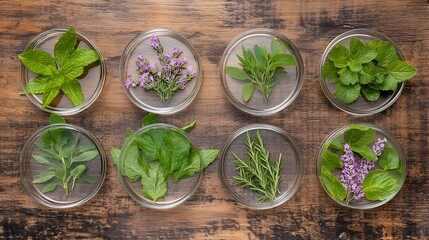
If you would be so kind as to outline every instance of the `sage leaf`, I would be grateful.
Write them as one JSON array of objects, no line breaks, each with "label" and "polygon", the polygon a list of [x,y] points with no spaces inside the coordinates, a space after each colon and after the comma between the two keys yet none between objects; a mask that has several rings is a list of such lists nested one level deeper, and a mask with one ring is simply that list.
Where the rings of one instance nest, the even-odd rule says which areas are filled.
[{"label": "sage leaf", "polygon": [[227,74],[236,79],[241,80],[250,80],[250,78],[243,70],[236,67],[233,67],[227,66],[225,69],[227,73]]},{"label": "sage leaf", "polygon": [[91,151],[84,152],[74,157],[73,157],[72,161],[73,163],[78,162],[86,162],[91,160],[98,156],[99,156],[99,154],[98,150],[89,150]]},{"label": "sage leaf", "polygon": [[35,179],[31,182],[34,183],[42,183],[46,182],[50,180],[54,177],[56,176],[55,172],[51,171],[44,171],[42,172],[41,172],[39,176],[37,176],[39,177]]},{"label": "sage leaf", "polygon": [[55,182],[52,182],[48,184],[42,189],[42,193],[46,193],[51,192],[55,190],[57,185],[59,185]]},{"label": "sage leaf", "polygon": [[32,154],[33,159],[37,161],[38,163],[46,165],[51,165],[50,161],[45,158],[44,156],[40,155]]},{"label": "sage leaf", "polygon": [[254,87],[253,83],[247,83],[243,85],[243,89],[242,93],[244,102],[248,102],[252,96],[254,91]]}]

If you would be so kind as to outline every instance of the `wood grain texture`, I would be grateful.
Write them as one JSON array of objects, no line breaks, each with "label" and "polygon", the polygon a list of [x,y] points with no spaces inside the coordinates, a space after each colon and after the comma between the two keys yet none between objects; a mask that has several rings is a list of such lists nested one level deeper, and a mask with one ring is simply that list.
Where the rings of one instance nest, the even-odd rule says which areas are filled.
[{"label": "wood grain texture", "polygon": [[[45,239],[67,238],[176,239],[429,239],[429,157],[428,144],[429,122],[428,117],[429,95],[429,3],[423,0],[359,1],[324,0],[278,1],[241,0],[237,1],[169,1],[165,0],[137,1],[114,0],[110,1],[28,1],[6,0],[1,2],[0,15],[0,168],[0,238]],[[22,52],[29,41],[40,32],[53,28],[65,28],[73,26],[90,39],[102,52],[107,64],[107,75],[105,87],[96,102],[84,112],[67,118],[69,122],[85,128],[98,137],[108,153],[113,146],[121,146],[126,130],[138,128],[144,112],[133,105],[124,94],[119,82],[119,61],[126,44],[138,33],[152,28],[163,27],[180,32],[193,43],[201,59],[203,74],[203,85],[195,101],[181,113],[159,117],[164,122],[180,125],[198,119],[197,126],[191,134],[203,148],[213,147],[221,148],[229,135],[242,126],[253,123],[268,123],[281,127],[297,140],[304,154],[305,174],[300,190],[286,203],[274,209],[262,211],[250,210],[232,200],[222,185],[218,173],[218,160],[206,170],[202,183],[195,194],[181,206],[167,211],[150,210],[136,204],[121,187],[116,170],[110,159],[105,183],[98,194],[86,204],[76,208],[64,210],[49,209],[35,202],[23,188],[19,175],[19,151],[27,139],[39,128],[47,124],[49,114],[38,109],[25,97],[18,94],[20,90],[18,54]],[[394,134],[405,149],[409,164],[408,175],[401,191],[392,201],[381,207],[368,211],[351,210],[338,205],[323,191],[316,174],[315,158],[317,149],[330,132],[351,122],[367,122],[382,126]],[[347,30],[360,27],[371,28],[384,33],[395,41],[408,61],[418,68],[418,73],[406,86],[398,101],[382,113],[365,117],[355,117],[342,112],[329,103],[321,91],[318,78],[318,63],[324,48],[337,35]],[[224,97],[218,76],[220,58],[229,41],[242,31],[258,27],[275,28],[295,43],[300,51],[305,63],[305,83],[297,99],[286,109],[270,117],[255,118],[239,111]]]}]

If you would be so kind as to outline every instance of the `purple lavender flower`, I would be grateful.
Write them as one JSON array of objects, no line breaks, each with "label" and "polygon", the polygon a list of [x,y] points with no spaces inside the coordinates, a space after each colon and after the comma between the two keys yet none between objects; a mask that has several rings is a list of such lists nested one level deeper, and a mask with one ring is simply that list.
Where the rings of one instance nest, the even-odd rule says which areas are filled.
[{"label": "purple lavender flower", "polygon": [[157,51],[158,53],[158,51],[161,47],[159,40],[159,38],[155,33],[153,36],[152,34],[151,43],[151,47]]},{"label": "purple lavender flower", "polygon": [[187,70],[187,74],[190,78],[194,78],[196,75],[196,74],[193,68],[191,67],[193,66],[188,66]]},{"label": "purple lavender flower", "polygon": [[143,87],[145,86],[146,81],[148,78],[149,72],[145,72],[141,75],[140,76],[140,86]]},{"label": "purple lavender flower", "polygon": [[132,86],[134,82],[131,75],[128,75],[127,80],[126,78],[125,85],[126,89],[128,89]]},{"label": "purple lavender flower", "polygon": [[179,81],[178,81],[180,89],[183,89],[181,90],[185,89],[186,85],[185,77],[182,75],[179,77]]}]

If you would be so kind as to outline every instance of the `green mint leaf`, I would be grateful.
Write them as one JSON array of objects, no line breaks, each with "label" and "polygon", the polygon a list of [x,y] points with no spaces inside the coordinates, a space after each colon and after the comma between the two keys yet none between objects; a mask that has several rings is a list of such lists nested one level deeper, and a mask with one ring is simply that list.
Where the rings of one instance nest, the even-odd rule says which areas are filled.
[{"label": "green mint leaf", "polygon": [[163,165],[158,162],[152,162],[151,164],[150,162],[148,173],[144,172],[141,177],[143,178],[141,179],[142,185],[142,191],[143,195],[151,199],[155,202],[159,199],[164,197],[166,195],[167,191],[167,183],[164,170]]},{"label": "green mint leaf", "polygon": [[371,127],[367,126],[352,124],[350,124],[348,128],[344,133],[344,138],[345,142],[349,144],[353,149],[353,146],[366,146],[374,141],[375,137],[376,137],[376,133]]},{"label": "green mint leaf", "polygon": [[361,91],[364,97],[369,101],[375,101],[379,99],[380,95],[380,90],[372,88],[367,85],[361,85]]},{"label": "green mint leaf", "polygon": [[65,118],[57,114],[53,113],[51,113],[49,118],[49,122],[50,124],[61,123],[66,123],[66,120],[64,119]]},{"label": "green mint leaf", "polygon": [[217,157],[220,151],[219,149],[201,149],[200,152],[202,160],[202,169],[204,169],[208,167]]},{"label": "green mint leaf", "polygon": [[23,62],[24,66],[26,67],[33,72],[41,75],[48,76],[54,74],[57,69],[55,59],[48,53],[38,49],[31,49],[26,52],[18,55],[19,59]]},{"label": "green mint leaf", "polygon": [[378,65],[383,66],[381,67],[386,67],[391,63],[395,61],[399,60],[399,59],[396,48],[393,45],[386,41],[382,41],[376,49],[377,53],[377,55],[375,59],[378,61]]},{"label": "green mint leaf", "polygon": [[388,198],[397,191],[399,186],[399,182],[396,176],[388,172],[383,170],[378,169],[369,172],[365,177],[362,184],[362,188],[366,198],[373,201],[380,200],[384,200]]},{"label": "green mint leaf", "polygon": [[367,63],[362,65],[362,68],[359,73],[359,82],[362,84],[368,84],[373,82],[375,78],[376,70],[375,65],[372,63]]},{"label": "green mint leaf", "polygon": [[343,68],[338,72],[339,74],[339,81],[344,85],[353,85],[357,83],[359,79],[359,76],[357,72],[352,72],[354,71],[349,70],[349,68]]},{"label": "green mint leaf", "polygon": [[397,82],[402,82],[406,80],[410,79],[415,75],[417,71],[414,67],[407,63],[403,61],[398,61],[391,62],[387,67],[387,72],[395,78]]},{"label": "green mint leaf", "polygon": [[91,160],[99,156],[99,154],[98,150],[92,150],[90,151],[84,152],[76,156],[72,159],[72,163],[77,162],[86,162]]},{"label": "green mint leaf", "polygon": [[385,145],[385,146],[377,162],[384,170],[389,170],[398,169],[400,165],[400,161],[398,153],[393,145],[389,142]]},{"label": "green mint leaf", "polygon": [[236,79],[241,80],[249,80],[251,79],[242,69],[234,67],[227,66],[225,69],[228,75],[229,74],[232,78]]},{"label": "green mint leaf", "polygon": [[76,80],[72,80],[62,84],[61,89],[69,98],[75,106],[78,106],[84,103],[84,98],[82,90],[80,83]]},{"label": "green mint leaf", "polygon": [[54,49],[54,54],[57,61],[60,65],[61,66],[63,66],[69,58],[71,53],[74,51],[76,45],[77,39],[75,31],[73,27],[70,27],[59,39],[57,43],[55,44]]},{"label": "green mint leaf", "polygon": [[274,70],[279,67],[292,66],[296,66],[297,64],[296,60],[294,56],[290,54],[275,54],[277,55],[273,55],[271,61],[270,70]]},{"label": "green mint leaf", "polygon": [[188,164],[183,168],[178,171],[174,172],[172,176],[175,181],[183,179],[189,177],[193,175],[197,172],[201,170],[202,161],[202,157],[199,151],[195,148],[191,148],[189,155]]},{"label": "green mint leaf", "polygon": [[119,159],[121,150],[122,149],[113,147],[111,150],[111,154],[113,163],[117,166],[118,164]]},{"label": "green mint leaf", "polygon": [[97,52],[91,49],[81,48],[77,48],[79,49],[76,49],[71,53],[69,58],[65,64],[64,63],[64,68],[70,68],[85,67],[92,63],[96,62],[99,58]]},{"label": "green mint leaf", "polygon": [[324,187],[329,194],[331,196],[335,199],[339,201],[343,201],[346,197],[347,196],[347,192],[343,185],[341,184],[340,180],[335,177],[330,171],[329,169],[322,165],[321,169],[320,178]]},{"label": "green mint leaf", "polygon": [[42,96],[42,109],[45,109],[55,98],[60,92],[60,87],[50,87],[46,88]]},{"label": "green mint leaf", "polygon": [[46,193],[54,191],[56,188],[57,184],[56,182],[52,182],[48,184],[42,189],[42,193]]},{"label": "green mint leaf", "polygon": [[196,124],[196,120],[193,121],[193,122],[181,128],[182,130],[188,133],[190,132],[195,128]]},{"label": "green mint leaf", "polygon": [[397,89],[398,83],[393,75],[389,74],[387,76],[383,78],[383,82],[381,84],[375,85],[379,90],[388,91],[393,91]]},{"label": "green mint leaf", "polygon": [[377,51],[373,49],[373,48],[366,44],[363,44],[360,40],[356,38],[352,38],[350,42],[350,47],[352,55],[352,59],[353,59],[363,64],[371,62],[377,55]]},{"label": "green mint leaf", "polygon": [[335,169],[336,168],[341,169],[343,168],[343,164],[339,156],[329,151],[325,150],[323,150],[322,155],[322,160],[323,166],[324,166],[329,170]]},{"label": "green mint leaf", "polygon": [[159,121],[156,114],[151,112],[149,113],[145,116],[143,118],[141,126],[143,127],[153,124],[158,123]]},{"label": "green mint leaf", "polygon": [[124,176],[128,177],[128,179],[132,182],[137,181],[143,174],[147,174],[145,172],[148,168],[148,163],[143,159],[140,151],[136,144],[132,143],[128,147],[123,160],[118,164],[120,164],[121,174]]},{"label": "green mint leaf", "polygon": [[55,172],[51,171],[45,171],[39,174],[38,178],[37,178],[32,181],[32,183],[44,183],[50,180],[54,177],[55,177]]},{"label": "green mint leaf", "polygon": [[349,59],[351,60],[347,61],[347,65],[353,73],[354,72],[358,72],[362,70],[362,63],[360,61],[353,59]]},{"label": "green mint leaf", "polygon": [[252,96],[254,91],[254,88],[253,83],[247,83],[243,85],[243,92],[242,90],[243,100],[246,102],[248,102]]},{"label": "green mint leaf", "polygon": [[351,147],[353,151],[359,154],[365,159],[370,161],[374,161],[376,160],[376,156],[372,149],[368,146],[362,145],[352,145]]},{"label": "green mint leaf", "polygon": [[347,104],[349,104],[353,102],[359,97],[361,88],[360,84],[348,85],[344,85],[338,82],[337,81],[336,87],[336,91],[335,93],[338,98],[343,102]]},{"label": "green mint leaf", "polygon": [[347,65],[347,58],[349,54],[349,51],[346,46],[342,44],[337,44],[339,45],[334,46],[330,52],[329,51],[328,57],[330,60],[334,62],[335,67],[340,68],[345,68]]},{"label": "green mint leaf", "polygon": [[322,67],[322,75],[323,79],[327,79],[328,81],[333,83],[337,82],[338,78],[338,72],[339,70],[335,65],[333,61],[327,60]]},{"label": "green mint leaf", "polygon": [[38,76],[31,80],[29,82],[24,88],[27,93],[32,94],[40,94],[44,92],[46,87],[47,86],[50,79],[50,76],[48,76],[38,75]]},{"label": "green mint leaf", "polygon": [[280,54],[284,54],[286,52],[287,46],[286,42],[280,41],[282,40],[274,39],[271,42],[271,54],[273,55]]},{"label": "green mint leaf", "polygon": [[33,159],[39,163],[42,164],[47,165],[51,165],[51,162],[44,157],[45,156],[34,154],[32,154]]},{"label": "green mint leaf", "polygon": [[62,74],[64,78],[65,82],[67,82],[75,80],[84,73],[84,67],[75,67],[71,65],[67,65],[60,70],[60,74]]},{"label": "green mint leaf", "polygon": [[343,145],[343,135],[340,135],[335,138],[329,143],[328,147],[335,150],[343,150],[344,146]]}]

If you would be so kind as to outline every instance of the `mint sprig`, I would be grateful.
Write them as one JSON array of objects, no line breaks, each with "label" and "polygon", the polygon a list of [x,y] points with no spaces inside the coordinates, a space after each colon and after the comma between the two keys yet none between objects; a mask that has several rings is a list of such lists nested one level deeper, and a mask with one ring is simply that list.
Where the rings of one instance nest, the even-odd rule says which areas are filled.
[{"label": "mint sprig", "polygon": [[336,89],[335,94],[344,103],[349,104],[357,100],[361,93],[365,99],[369,101],[377,101],[383,91],[393,91],[397,89],[398,84],[413,77],[416,73],[416,69],[412,66],[399,58],[396,48],[390,42],[378,40],[373,40],[367,43],[362,43],[358,38],[352,38],[348,48],[343,44],[339,44],[333,47],[329,53],[328,58],[322,67],[322,78],[328,81],[336,84]]},{"label": "mint sprig", "polygon": [[54,48],[54,57],[44,51],[37,49],[31,49],[22,54],[17,55],[26,68],[38,75],[27,84],[23,89],[30,94],[42,94],[42,109],[44,109],[62,92],[67,95],[74,105],[78,106],[84,103],[84,98],[81,86],[77,79],[84,73],[85,67],[99,60],[99,57],[96,51],[84,48],[76,48],[78,40],[74,28],[70,27],[59,39]]}]

